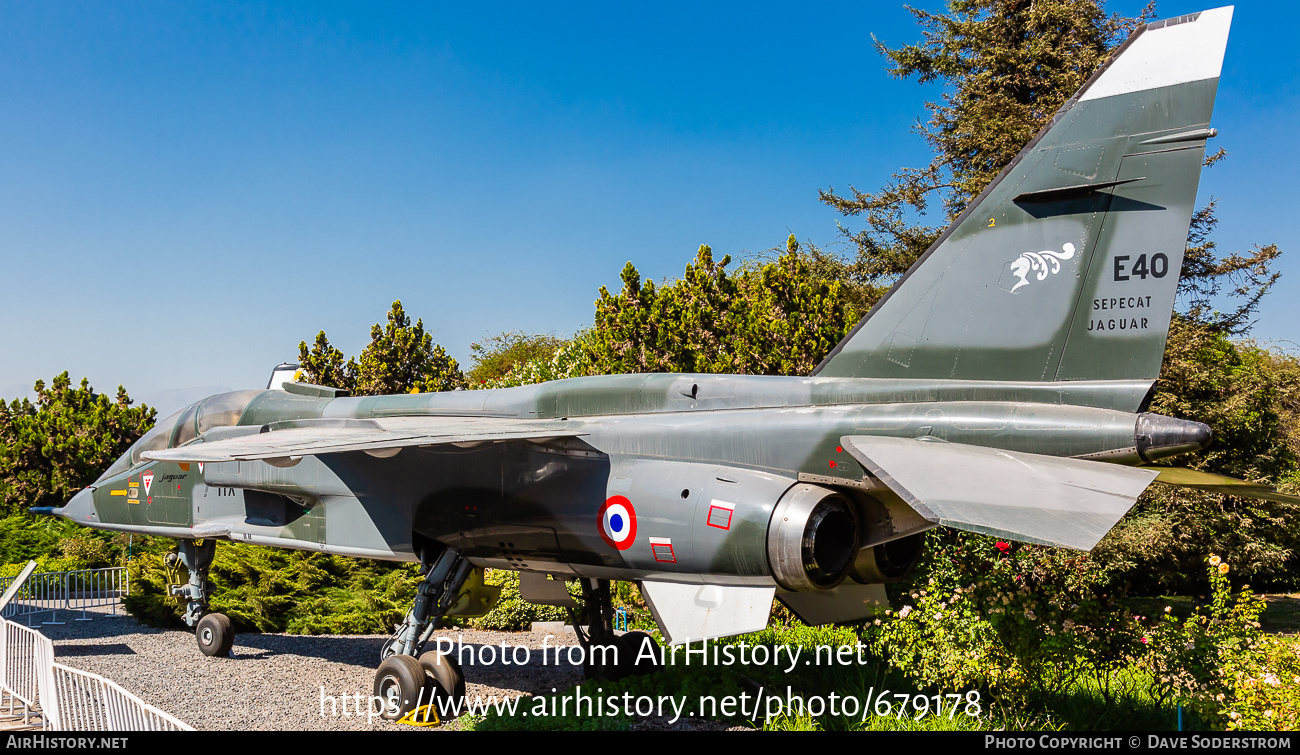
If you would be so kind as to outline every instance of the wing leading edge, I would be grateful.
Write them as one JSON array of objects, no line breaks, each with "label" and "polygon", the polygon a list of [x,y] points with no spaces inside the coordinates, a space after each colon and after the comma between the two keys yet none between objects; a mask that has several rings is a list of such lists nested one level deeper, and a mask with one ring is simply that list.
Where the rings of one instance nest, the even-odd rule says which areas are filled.
[{"label": "wing leading edge", "polygon": [[278,459],[355,451],[381,451],[403,447],[518,440],[541,440],[562,437],[576,437],[587,433],[565,428],[561,421],[470,417],[426,417],[290,421],[264,425],[259,432],[162,450],[148,451],[141,455],[145,460],[177,462],[217,462]]}]

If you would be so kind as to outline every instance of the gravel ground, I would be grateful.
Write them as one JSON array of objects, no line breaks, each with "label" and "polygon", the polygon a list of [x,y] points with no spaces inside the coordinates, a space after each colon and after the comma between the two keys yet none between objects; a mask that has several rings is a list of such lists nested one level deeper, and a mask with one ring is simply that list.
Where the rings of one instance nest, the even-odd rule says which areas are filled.
[{"label": "gravel ground", "polygon": [[[380,647],[386,637],[377,635],[309,636],[274,634],[237,635],[232,658],[209,658],[199,654],[193,634],[180,629],[155,629],[128,617],[113,618],[99,613],[92,621],[74,621],[72,615],[60,612],[58,618],[66,623],[36,627],[54,641],[57,662],[101,675],[200,730],[417,730],[409,727],[363,716],[333,716],[329,702],[322,717],[321,696],[370,695]],[[499,646],[531,648],[531,660],[526,664],[465,666],[468,696],[538,694],[564,689],[583,680],[580,667],[556,664],[553,653],[543,666],[541,647],[578,644],[571,630],[510,633],[452,629],[437,632],[435,636],[463,642],[486,655],[485,645]],[[635,729],[726,729],[717,722],[685,719],[670,725],[666,720],[647,719],[636,722]],[[459,721],[436,730],[457,729]],[[35,618],[48,621],[48,613]]]}]

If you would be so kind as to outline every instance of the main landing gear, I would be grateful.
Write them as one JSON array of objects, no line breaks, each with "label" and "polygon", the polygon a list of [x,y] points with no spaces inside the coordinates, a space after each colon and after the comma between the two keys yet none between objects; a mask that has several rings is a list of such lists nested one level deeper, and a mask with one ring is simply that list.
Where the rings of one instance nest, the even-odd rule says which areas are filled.
[{"label": "main landing gear", "polygon": [[616,635],[613,629],[613,611],[609,580],[584,579],[580,580],[584,599],[584,608],[580,615],[576,609],[570,609],[570,619],[580,644],[584,650],[584,674],[588,679],[598,681],[615,681],[629,676],[650,673],[662,665],[661,650],[648,633],[637,631]]},{"label": "main landing gear", "polygon": [[[216,540],[182,540],[178,541],[178,552],[167,554],[166,563],[170,584],[170,594],[188,599],[187,609],[183,619],[187,625],[194,629],[199,650],[206,656],[229,657],[233,646],[234,633],[230,619],[223,614],[208,612],[211,587],[208,577],[209,569],[215,554]],[[180,580],[172,574],[178,561],[184,565],[189,574],[188,584],[176,584]]]},{"label": "main landing gear", "polygon": [[452,607],[472,567],[457,548],[446,547],[431,563],[422,555],[422,581],[418,588],[414,605],[402,624],[381,649],[381,663],[375,675],[373,695],[385,701],[383,717],[391,720],[400,718],[418,707],[431,704],[440,716],[444,710],[462,710],[465,697],[464,676],[454,656],[440,654],[435,650],[423,651],[442,616]]}]

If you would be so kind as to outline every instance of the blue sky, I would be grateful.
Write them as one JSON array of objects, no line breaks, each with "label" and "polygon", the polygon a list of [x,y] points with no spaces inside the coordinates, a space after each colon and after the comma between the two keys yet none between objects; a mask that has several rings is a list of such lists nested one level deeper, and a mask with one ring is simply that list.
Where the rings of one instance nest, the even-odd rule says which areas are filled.
[{"label": "blue sky", "polygon": [[[65,369],[107,392],[119,385],[165,409],[215,389],[264,385],[270,370],[323,328],[347,354],[357,353],[395,298],[464,363],[474,340],[509,329],[568,334],[590,322],[598,286],[617,287],[620,268],[630,259],[649,277],[678,276],[701,242],[732,255],[779,245],[789,231],[823,245],[837,241],[837,214],[817,201],[819,187],[874,189],[899,167],[924,165],[929,153],[909,128],[940,90],[890,78],[869,43],[873,34],[894,45],[919,39],[919,29],[900,3],[823,3],[809,9],[774,3],[493,5],[283,3],[3,2],[0,10],[0,396],[11,397]],[[1294,126],[1300,111],[1296,4],[1251,2],[1238,4],[1216,108],[1217,141],[1233,155],[1202,177],[1201,200],[1219,196],[1222,249],[1276,242],[1284,248],[1283,278],[1262,310],[1255,336],[1272,342],[1300,341],[1300,248],[1293,209],[1300,200]],[[1202,9],[1205,3],[1162,1],[1162,18]],[[1108,10],[1136,14],[1143,2],[1111,0]]]}]

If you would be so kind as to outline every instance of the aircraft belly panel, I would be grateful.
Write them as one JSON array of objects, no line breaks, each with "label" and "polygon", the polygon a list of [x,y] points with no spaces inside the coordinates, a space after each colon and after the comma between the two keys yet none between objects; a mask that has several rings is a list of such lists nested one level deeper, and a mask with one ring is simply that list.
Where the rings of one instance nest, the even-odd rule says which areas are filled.
[{"label": "aircraft belly panel", "polygon": [[763,630],[766,627],[776,587],[752,587],[688,584],[647,580],[642,580],[641,591],[668,644],[673,645]]}]

